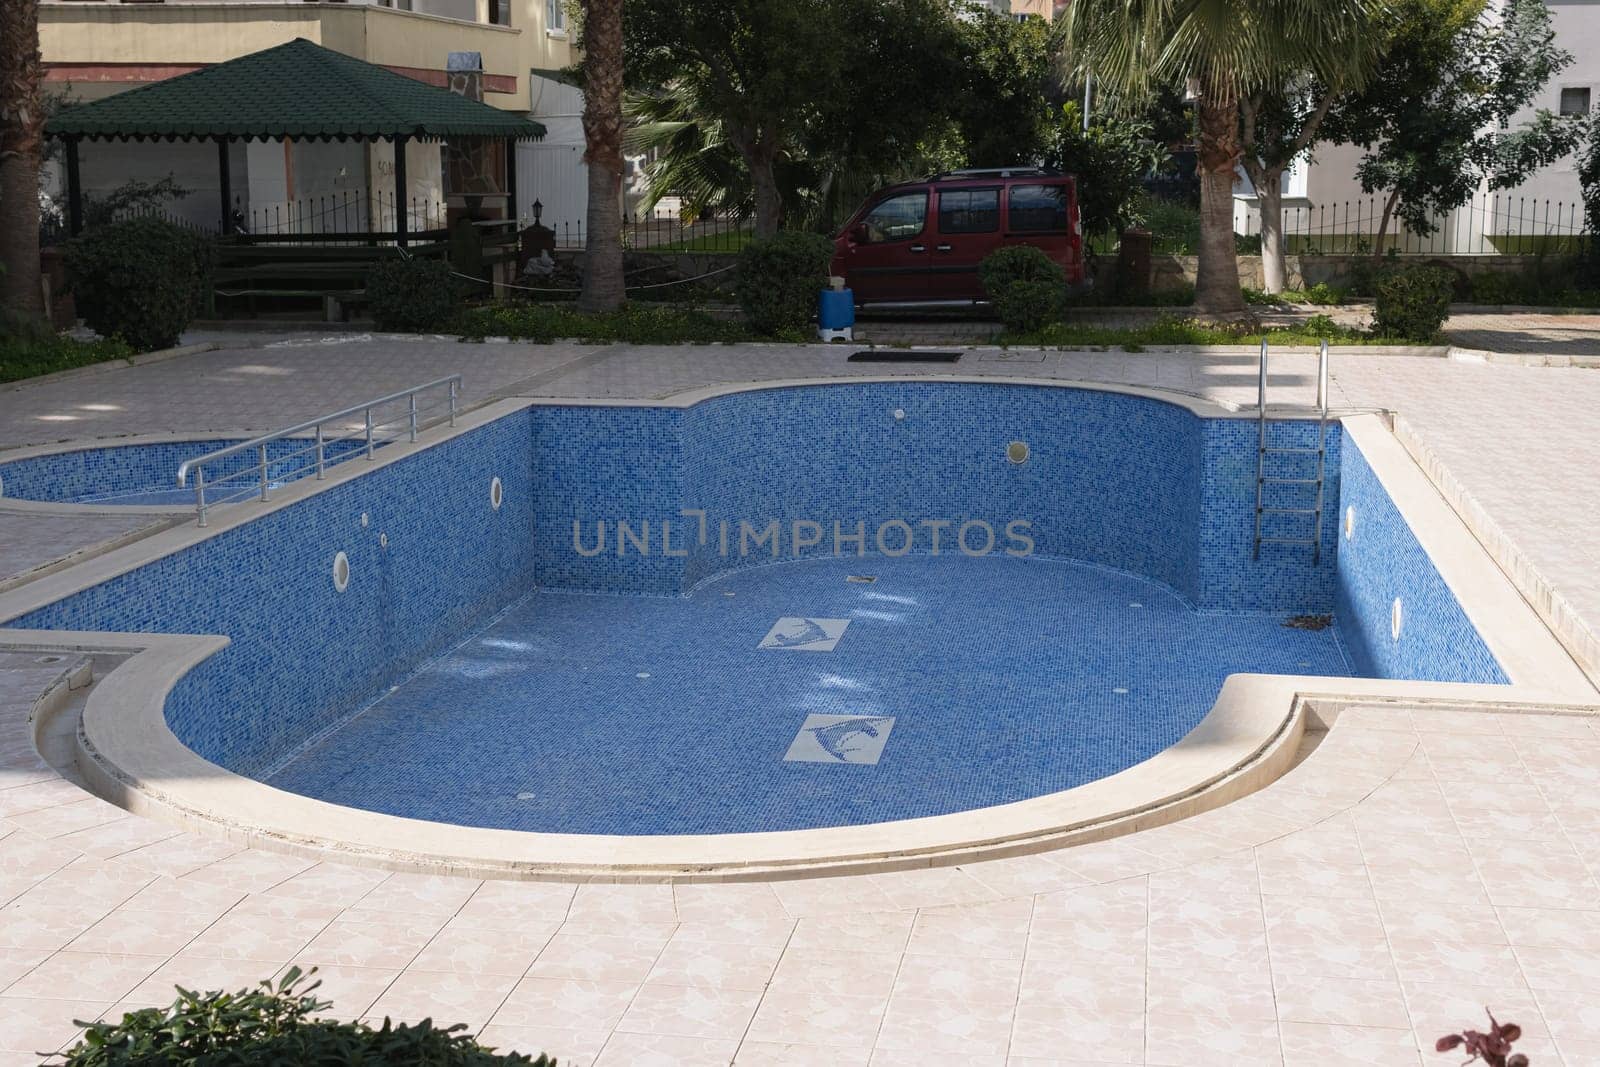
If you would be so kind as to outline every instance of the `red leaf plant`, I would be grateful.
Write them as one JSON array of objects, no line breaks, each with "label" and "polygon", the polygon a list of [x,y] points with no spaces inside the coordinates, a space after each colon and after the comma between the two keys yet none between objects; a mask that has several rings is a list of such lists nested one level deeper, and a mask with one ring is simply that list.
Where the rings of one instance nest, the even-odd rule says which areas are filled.
[{"label": "red leaf plant", "polygon": [[1500,1023],[1494,1017],[1486,1007],[1491,1029],[1486,1033],[1469,1029],[1439,1038],[1435,1045],[1437,1053],[1461,1049],[1470,1054],[1467,1064],[1481,1060],[1487,1067],[1528,1067],[1529,1061],[1526,1055],[1512,1052],[1512,1044],[1521,1037],[1521,1028],[1513,1022]]}]

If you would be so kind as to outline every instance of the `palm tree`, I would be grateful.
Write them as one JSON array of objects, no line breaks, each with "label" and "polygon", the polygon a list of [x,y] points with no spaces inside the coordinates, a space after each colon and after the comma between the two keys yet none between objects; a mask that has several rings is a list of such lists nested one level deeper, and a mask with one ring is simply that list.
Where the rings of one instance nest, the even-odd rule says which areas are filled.
[{"label": "palm tree", "polygon": [[1263,92],[1273,92],[1308,74],[1331,84],[1351,85],[1363,76],[1375,57],[1364,42],[1386,12],[1385,0],[1074,0],[1067,13],[1068,64],[1079,74],[1089,72],[1109,90],[1134,95],[1163,84],[1186,86],[1195,96],[1198,116],[1201,219],[1195,312],[1207,318],[1243,318],[1246,312],[1239,280],[1233,229],[1233,183],[1242,154],[1241,102]]},{"label": "palm tree", "polygon": [[0,309],[10,321],[0,325],[42,328],[45,318],[39,255],[39,169],[42,152],[43,119],[37,0],[6,0],[0,7],[0,269]]},{"label": "palm tree", "polygon": [[582,38],[585,152],[588,184],[586,254],[579,308],[592,313],[620,309],[625,299],[624,265],[621,238],[621,185],[623,173],[623,0],[585,0]]}]

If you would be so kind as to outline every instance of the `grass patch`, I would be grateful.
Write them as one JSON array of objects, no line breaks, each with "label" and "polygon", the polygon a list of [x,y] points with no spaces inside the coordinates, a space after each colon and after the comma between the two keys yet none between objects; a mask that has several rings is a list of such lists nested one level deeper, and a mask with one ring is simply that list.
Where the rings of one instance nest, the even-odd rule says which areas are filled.
[{"label": "grass patch", "polygon": [[705,234],[663,244],[654,244],[638,247],[636,251],[658,253],[738,253],[755,238],[753,232],[740,230]]},{"label": "grass patch", "polygon": [[1110,327],[1071,323],[1055,323],[1031,334],[1004,334],[999,339],[1000,344],[1071,348],[1102,348],[1121,347],[1130,351],[1139,351],[1149,346],[1256,345],[1264,338],[1277,345],[1315,345],[1325,339],[1335,345],[1407,345],[1417,343],[1403,339],[1378,336],[1364,330],[1339,325],[1325,316],[1315,316],[1305,322],[1291,326],[1262,328],[1222,326],[1175,318],[1164,318],[1153,324],[1135,327]]},{"label": "grass patch", "polygon": [[61,335],[30,336],[19,334],[0,335],[0,383],[12,382],[118,359],[126,359],[134,354],[133,349],[121,340],[81,341]]},{"label": "grass patch", "polygon": [[523,304],[493,304],[473,308],[464,313],[457,329],[463,339],[478,340],[489,337],[503,337],[543,344],[568,338],[589,343],[680,344],[735,343],[764,340],[809,341],[807,336],[764,337],[740,321],[719,318],[701,310],[663,305],[628,305],[618,312],[586,315],[569,304]]}]

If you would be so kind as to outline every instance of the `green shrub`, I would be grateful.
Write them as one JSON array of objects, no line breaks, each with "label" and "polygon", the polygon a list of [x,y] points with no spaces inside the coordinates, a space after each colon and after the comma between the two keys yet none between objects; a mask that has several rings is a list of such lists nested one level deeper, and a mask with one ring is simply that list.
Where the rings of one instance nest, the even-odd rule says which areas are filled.
[{"label": "green shrub", "polygon": [[210,239],[156,218],[142,217],[94,228],[68,243],[65,261],[68,279],[80,314],[93,329],[104,337],[119,337],[140,352],[175,346],[184,330],[202,308],[209,288],[213,258]]},{"label": "green shrub", "polygon": [[125,359],[135,353],[126,343],[116,338],[85,341],[49,333],[37,335],[12,332],[0,334],[0,383],[16,381],[56,372],[78,368],[111,360]]},{"label": "green shrub", "polygon": [[788,231],[763,240],[753,241],[740,253],[736,295],[752,326],[760,333],[770,335],[806,330],[815,315],[820,292],[827,287],[829,266],[834,246],[828,238],[818,234]]},{"label": "green shrub", "polygon": [[395,332],[443,332],[453,328],[460,313],[463,289],[451,272],[451,264],[441,259],[395,258],[378,261],[367,276],[366,292],[375,325],[381,330]]},{"label": "green shrub", "polygon": [[1454,276],[1449,270],[1425,266],[1416,266],[1392,270],[1381,275],[1375,285],[1374,331],[1379,334],[1423,342],[1432,341],[1438,334],[1446,318],[1453,293]]},{"label": "green shrub", "polygon": [[1345,303],[1348,296],[1347,290],[1340,287],[1332,286],[1325,282],[1318,282],[1305,291],[1306,301],[1312,305],[1323,306],[1339,305]]},{"label": "green shrub", "polygon": [[[702,310],[659,305],[625,305],[620,311],[598,314],[579,313],[571,304],[528,303],[514,304],[497,303],[471,308],[461,316],[457,326],[464,339],[503,337],[542,344],[567,339],[592,343],[679,344],[729,343],[754,340],[756,335],[743,323],[713,316]],[[799,341],[808,339],[804,330],[792,332]]]},{"label": "green shrub", "polygon": [[1523,287],[1520,279],[1506,273],[1492,271],[1474,275],[1471,280],[1471,298],[1474,303],[1496,305],[1521,303],[1524,298]]},{"label": "green shrub", "polygon": [[465,1023],[442,1029],[427,1021],[414,1025],[394,1025],[386,1020],[380,1028],[314,1017],[332,1005],[312,995],[320,982],[298,989],[303,974],[293,967],[276,986],[264,981],[258,990],[199,994],[178,988],[178,997],[167,1009],[146,1009],[125,1014],[119,1022],[90,1022],[82,1039],[63,1054],[65,1067],[274,1067],[291,1064],[339,1067],[554,1067],[555,1062],[542,1055],[536,1060],[520,1053],[496,1054],[467,1036]]},{"label": "green shrub", "polygon": [[1024,245],[1014,245],[999,249],[984,259],[979,267],[980,281],[995,310],[1008,330],[1015,332],[1032,332],[1062,317],[1066,302],[1066,280],[1064,270],[1039,249]]}]

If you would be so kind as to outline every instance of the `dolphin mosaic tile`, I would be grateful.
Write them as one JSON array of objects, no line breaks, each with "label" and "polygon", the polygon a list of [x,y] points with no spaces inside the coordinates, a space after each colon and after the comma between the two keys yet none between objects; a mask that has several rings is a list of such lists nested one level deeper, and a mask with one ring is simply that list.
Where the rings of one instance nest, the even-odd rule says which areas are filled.
[{"label": "dolphin mosaic tile", "polygon": [[827,619],[792,617],[779,618],[757,648],[806,651],[831,652],[836,648],[849,624],[850,619]]},{"label": "dolphin mosaic tile", "polygon": [[808,716],[784,757],[785,762],[831,762],[874,765],[879,762],[895,721],[893,716],[862,716],[813,714]]}]

